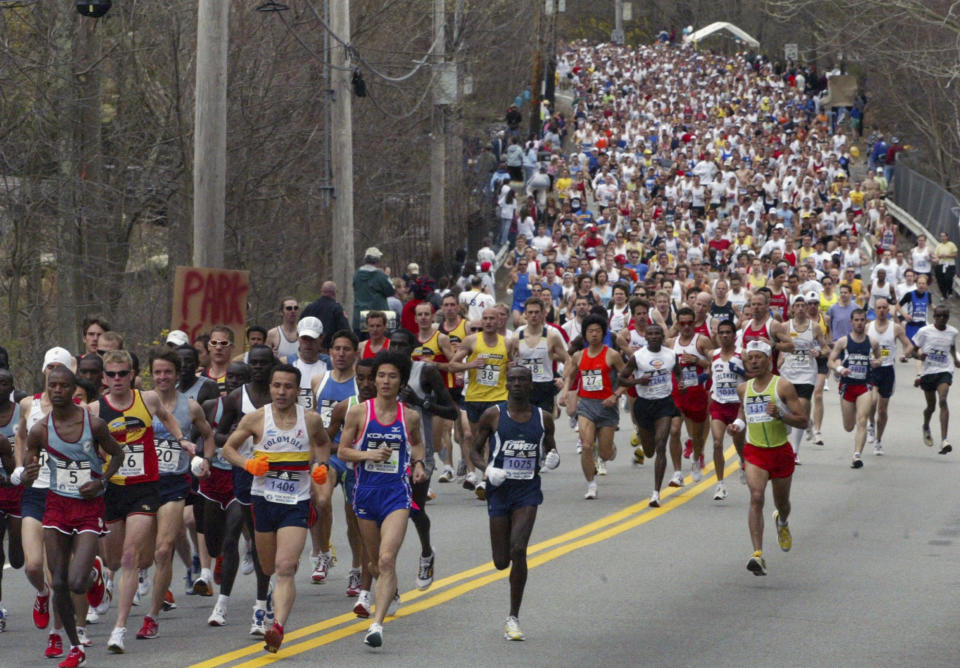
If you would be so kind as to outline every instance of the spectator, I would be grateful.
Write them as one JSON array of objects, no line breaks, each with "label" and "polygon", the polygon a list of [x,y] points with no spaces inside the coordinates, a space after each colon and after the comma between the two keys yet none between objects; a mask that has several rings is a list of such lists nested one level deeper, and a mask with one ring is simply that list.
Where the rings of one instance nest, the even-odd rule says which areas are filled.
[{"label": "spectator", "polygon": [[381,251],[375,247],[368,247],[364,254],[363,263],[356,271],[353,278],[354,300],[353,328],[360,333],[362,324],[361,317],[361,312],[369,310],[388,310],[387,298],[395,293],[395,289],[388,276],[379,267],[382,257]]},{"label": "spectator", "polygon": [[309,304],[300,313],[300,319],[308,317],[317,317],[323,325],[323,340],[321,346],[323,350],[328,349],[333,333],[341,330],[350,328],[350,324],[345,315],[342,305],[337,302],[337,285],[332,281],[325,281],[321,286],[320,297]]}]

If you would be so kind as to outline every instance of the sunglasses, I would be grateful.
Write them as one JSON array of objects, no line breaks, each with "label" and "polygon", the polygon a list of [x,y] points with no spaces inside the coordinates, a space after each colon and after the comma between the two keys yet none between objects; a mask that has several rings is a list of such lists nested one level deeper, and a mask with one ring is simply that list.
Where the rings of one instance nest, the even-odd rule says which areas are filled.
[{"label": "sunglasses", "polygon": [[471,327],[470,330],[472,332],[478,332],[482,331],[482,328],[480,327]]},{"label": "sunglasses", "polygon": [[104,371],[105,375],[110,378],[124,378],[128,376],[131,372],[128,368],[127,370],[115,371]]},{"label": "sunglasses", "polygon": [[295,311],[299,310],[299,305],[294,305],[296,306],[284,306],[284,310],[289,311]]},{"label": "sunglasses", "polygon": [[227,340],[211,340],[207,343],[211,346],[216,347],[227,347],[233,344]]}]

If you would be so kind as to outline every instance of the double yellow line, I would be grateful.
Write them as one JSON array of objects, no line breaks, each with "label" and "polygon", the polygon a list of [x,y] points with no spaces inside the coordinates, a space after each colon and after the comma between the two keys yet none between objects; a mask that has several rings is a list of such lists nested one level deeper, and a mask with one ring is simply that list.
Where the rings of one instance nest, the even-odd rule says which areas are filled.
[{"label": "double yellow line", "polygon": [[[577,550],[609,539],[651,521],[688,502],[715,482],[712,462],[704,470],[704,478],[695,485],[682,488],[667,488],[662,494],[661,508],[650,508],[645,500],[572,530],[528,547],[528,568],[534,568]],[[192,665],[188,668],[215,668],[258,654],[255,658],[236,665],[232,668],[250,668],[266,665],[283,658],[291,657],[364,631],[369,627],[370,620],[359,620],[351,611],[285,634],[285,643],[306,638],[300,642],[285,645],[277,654],[263,654],[262,642],[235,650]],[[509,569],[497,571],[491,561],[435,581],[429,591],[413,590],[402,595],[403,604],[393,619],[409,616],[434,607],[509,576]],[[723,454],[727,462],[736,457],[735,450],[731,445]],[[685,482],[689,486],[692,482],[688,477]],[[685,489],[689,494],[678,494]],[[329,629],[334,630],[314,636]]]}]

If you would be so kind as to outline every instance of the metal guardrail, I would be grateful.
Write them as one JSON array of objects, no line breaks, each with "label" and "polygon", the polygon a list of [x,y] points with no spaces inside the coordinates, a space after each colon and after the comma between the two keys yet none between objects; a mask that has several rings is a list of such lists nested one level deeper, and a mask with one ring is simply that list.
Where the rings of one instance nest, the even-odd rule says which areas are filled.
[{"label": "metal guardrail", "polygon": [[[960,246],[960,229],[957,224],[960,217],[960,203],[955,196],[945,189],[941,185],[911,169],[906,165],[897,163],[894,180],[892,202],[925,231],[932,241],[939,244],[939,234],[944,231],[952,241]],[[886,201],[890,204],[891,198]]]}]

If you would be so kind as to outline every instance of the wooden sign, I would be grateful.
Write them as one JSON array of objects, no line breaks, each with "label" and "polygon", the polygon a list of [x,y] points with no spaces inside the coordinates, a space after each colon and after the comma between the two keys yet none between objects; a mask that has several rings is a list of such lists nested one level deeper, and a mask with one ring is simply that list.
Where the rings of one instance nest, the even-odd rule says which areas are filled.
[{"label": "wooden sign", "polygon": [[247,299],[250,288],[248,271],[177,266],[175,275],[173,309],[170,329],[179,329],[186,332],[191,342],[217,325],[225,325],[233,331],[235,345],[243,346],[246,327]]}]

